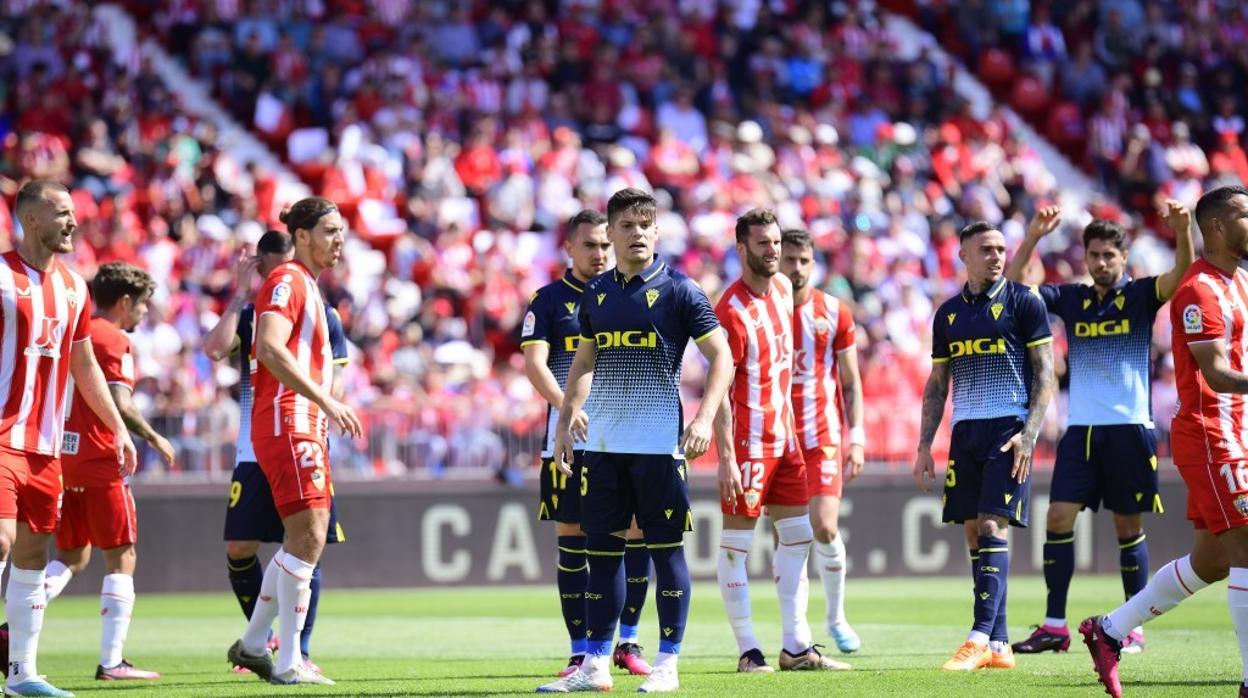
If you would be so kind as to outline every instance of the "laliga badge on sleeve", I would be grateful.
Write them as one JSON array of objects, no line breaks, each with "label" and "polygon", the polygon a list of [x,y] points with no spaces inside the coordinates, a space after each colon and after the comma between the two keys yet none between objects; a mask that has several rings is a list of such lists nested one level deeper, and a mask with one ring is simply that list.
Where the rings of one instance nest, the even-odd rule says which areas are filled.
[{"label": "laliga badge on sleeve", "polygon": [[532,311],[528,311],[524,318],[522,328],[522,336],[529,336],[534,332],[536,320],[535,315]]},{"label": "laliga badge on sleeve", "polygon": [[1203,332],[1203,322],[1200,306],[1193,304],[1185,307],[1182,314],[1183,325],[1185,333],[1190,334],[1198,334]]}]

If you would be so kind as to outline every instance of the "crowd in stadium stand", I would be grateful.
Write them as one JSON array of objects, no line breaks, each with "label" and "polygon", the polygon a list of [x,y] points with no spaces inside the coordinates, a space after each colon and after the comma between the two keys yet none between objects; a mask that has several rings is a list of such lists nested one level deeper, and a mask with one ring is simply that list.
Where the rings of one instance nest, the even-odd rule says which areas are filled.
[{"label": "crowd in stadium stand", "polygon": [[[740,270],[731,235],[735,216],[752,205],[774,208],[785,227],[807,227],[824,257],[823,288],[851,303],[858,324],[871,457],[906,461],[914,454],[933,306],[959,286],[957,228],[970,219],[997,223],[1014,246],[1036,206],[1054,200],[1059,183],[998,110],[977,118],[926,53],[901,61],[873,3],[785,3],[803,12],[776,15],[773,3],[737,3],[730,12],[713,0],[649,0],[632,3],[565,2],[557,16],[542,2],[417,2],[413,0],[132,0],[125,4],[151,33],[318,193],[339,201],[357,236],[342,266],[323,279],[326,296],[340,310],[354,347],[348,394],[366,415],[370,444],[365,455],[335,442],[335,468],[378,474],[529,462],[545,409],[523,376],[515,330],[531,292],[559,273],[561,223],[582,207],[602,208],[611,192],[626,185],[654,189],[660,203],[660,254],[699,281],[712,297]],[[165,280],[152,319],[138,334],[147,409],[188,454],[210,451],[228,470],[237,408],[227,397],[237,375],[209,362],[195,347],[232,291],[236,255],[274,223],[274,176],[217,148],[214,127],[183,114],[142,53],[114,57],[84,7],[25,1],[25,11],[0,11],[0,144],[0,207],[24,178],[46,175],[72,185],[81,229],[74,263],[88,275],[103,260],[134,260]],[[1014,1],[1024,20],[1005,12],[996,37],[955,23],[954,38],[981,54],[1005,39],[1044,15]],[[1052,84],[1088,86],[1070,72],[1098,67],[1063,54],[1053,59]],[[1142,244],[1131,258],[1140,274],[1166,266],[1165,246]],[[1108,187],[1128,201],[1136,179],[1118,162],[1102,170]],[[1083,272],[1078,249],[1046,257],[1052,278]],[[1158,172],[1183,141],[1172,126],[1164,139],[1150,130]],[[1206,145],[1215,96],[1200,93],[1203,121],[1191,120],[1190,138]],[[1163,355],[1155,405],[1160,422],[1173,402]],[[1220,174],[1223,160],[1243,162],[1239,159],[1190,148],[1181,153]],[[1140,89],[1105,92],[1116,108],[1131,112]],[[963,16],[924,2],[930,23]],[[685,375],[694,402],[701,364],[690,360]],[[0,238],[13,235],[11,214],[0,210]],[[1105,100],[1090,92],[1077,95],[1092,113]],[[1082,46],[1069,31],[1054,35],[1080,55]],[[1186,98],[1181,73],[1170,94],[1180,106]],[[1172,179],[1163,192],[1177,195],[1186,183]],[[1094,41],[1095,61],[1113,41]],[[1214,71],[1206,54],[1198,70]]]}]

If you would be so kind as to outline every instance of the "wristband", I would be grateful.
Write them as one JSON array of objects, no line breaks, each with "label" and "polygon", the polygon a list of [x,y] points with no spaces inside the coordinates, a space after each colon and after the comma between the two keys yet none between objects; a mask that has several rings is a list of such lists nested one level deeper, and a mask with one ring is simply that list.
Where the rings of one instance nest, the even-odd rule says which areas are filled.
[{"label": "wristband", "polygon": [[849,438],[851,446],[865,446],[865,428],[861,426],[855,426],[850,429]]}]

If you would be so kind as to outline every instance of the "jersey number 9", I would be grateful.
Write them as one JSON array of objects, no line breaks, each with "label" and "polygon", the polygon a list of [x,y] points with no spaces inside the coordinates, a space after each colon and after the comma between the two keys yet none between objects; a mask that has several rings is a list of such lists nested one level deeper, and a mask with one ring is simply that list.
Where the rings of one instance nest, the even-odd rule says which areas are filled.
[{"label": "jersey number 9", "polygon": [[241,497],[242,489],[242,483],[238,481],[231,482],[229,497],[229,508],[234,508],[238,503]]}]

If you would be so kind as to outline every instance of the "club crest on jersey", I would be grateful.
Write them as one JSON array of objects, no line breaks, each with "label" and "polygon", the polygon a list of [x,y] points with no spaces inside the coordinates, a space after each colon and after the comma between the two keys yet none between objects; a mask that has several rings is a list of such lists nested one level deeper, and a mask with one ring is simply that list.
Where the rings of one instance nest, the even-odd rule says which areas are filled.
[{"label": "club crest on jersey", "polygon": [[947,313],[947,320],[950,327],[954,322],[956,318],[956,313]]},{"label": "club crest on jersey", "polygon": [[817,318],[814,322],[814,327],[816,334],[823,335],[832,331],[832,323],[825,318]]},{"label": "club crest on jersey", "polygon": [[71,312],[79,304],[79,296],[75,289],[68,289],[65,294],[68,306]]},{"label": "club crest on jersey", "polygon": [[39,331],[31,346],[25,348],[25,354],[29,356],[39,356],[49,358],[59,357],[59,349],[65,328],[62,322],[55,318],[43,317],[39,327]]},{"label": "club crest on jersey", "polygon": [[647,303],[648,308],[652,308],[654,304],[659,297],[660,293],[658,289],[650,289],[646,291],[645,296]]},{"label": "club crest on jersey", "polygon": [[1123,310],[1125,303],[1125,297],[1122,296],[1120,291],[1119,295],[1115,298],[1113,302],[1115,306],[1119,311]]},{"label": "club crest on jersey", "polygon": [[522,327],[522,336],[529,336],[534,332],[536,320],[535,315],[533,311],[528,311],[525,316]]},{"label": "club crest on jersey", "polygon": [[998,320],[1004,308],[1003,304],[999,303],[994,303],[990,308],[994,320]]},{"label": "club crest on jersey", "polygon": [[290,299],[292,291],[291,286],[287,283],[283,282],[276,285],[272,292],[270,303],[275,306],[286,307]]},{"label": "club crest on jersey", "polygon": [[1087,298],[1086,297],[1083,301],[1082,306],[1082,310],[1086,310],[1090,307],[1091,303],[1091,299]]},{"label": "club crest on jersey", "polygon": [[747,509],[753,509],[757,507],[760,501],[761,493],[756,490],[750,490],[744,493],[744,499]]},{"label": "club crest on jersey", "polygon": [[315,486],[318,491],[323,491],[325,487],[325,475],[323,469],[317,468],[310,474],[309,479],[311,483]]},{"label": "club crest on jersey", "polygon": [[596,297],[597,298],[597,302],[599,306],[602,304],[607,294],[603,293],[599,293]]},{"label": "club crest on jersey", "polygon": [[1188,334],[1197,334],[1203,332],[1203,321],[1200,307],[1195,304],[1186,306],[1183,310],[1182,316],[1184,331]]},{"label": "club crest on jersey", "polygon": [[1239,494],[1234,501],[1234,505],[1241,516],[1248,516],[1248,494]]}]

